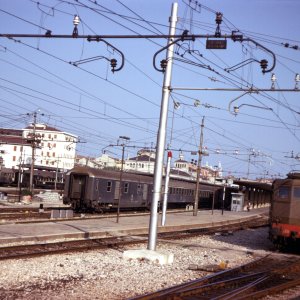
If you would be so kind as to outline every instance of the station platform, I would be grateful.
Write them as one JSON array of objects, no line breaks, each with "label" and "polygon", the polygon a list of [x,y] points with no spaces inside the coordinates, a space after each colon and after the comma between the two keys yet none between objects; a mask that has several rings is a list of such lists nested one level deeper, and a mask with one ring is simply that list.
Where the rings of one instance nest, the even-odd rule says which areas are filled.
[{"label": "station platform", "polygon": [[[56,241],[60,240],[63,241],[80,238],[85,239],[109,237],[117,237],[129,235],[147,235],[149,230],[150,214],[142,214],[120,215],[118,224],[115,216],[107,216],[103,215],[95,218],[83,219],[85,218],[63,219],[53,219],[45,221],[25,223],[0,223],[0,247],[10,244],[46,242]],[[213,227],[242,222],[248,220],[257,218],[261,215],[268,215],[269,207],[261,207],[247,211],[235,212],[231,211],[227,211],[215,210],[213,212],[210,210],[198,211],[197,216],[193,216],[193,211],[176,212],[168,212],[166,216],[166,222],[165,226],[161,226],[161,213],[158,217],[158,233],[180,230],[197,229]]]}]

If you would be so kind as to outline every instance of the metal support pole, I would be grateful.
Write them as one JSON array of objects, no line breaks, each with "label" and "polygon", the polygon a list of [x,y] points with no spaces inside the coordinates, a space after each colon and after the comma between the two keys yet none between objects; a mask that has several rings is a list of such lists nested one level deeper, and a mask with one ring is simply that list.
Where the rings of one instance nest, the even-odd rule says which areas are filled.
[{"label": "metal support pole", "polygon": [[36,122],[37,114],[35,111],[33,114],[33,131],[31,144],[32,148],[32,158],[31,162],[30,177],[30,184],[29,189],[32,193],[33,191],[33,185],[34,169],[35,151],[36,144],[35,146],[36,139],[35,132],[36,126]]},{"label": "metal support pole", "polygon": [[[164,154],[166,135],[167,119],[168,115],[168,109],[170,89],[172,69],[174,44],[167,49],[166,61],[167,59],[167,64],[164,76],[164,80],[162,92],[162,97],[161,106],[159,127],[157,139],[156,151],[155,168],[154,172],[153,193],[151,207],[151,212],[149,228],[148,250],[156,250],[158,214],[157,210],[159,199],[160,201],[162,178],[163,164]],[[172,14],[170,20],[170,25],[169,34],[174,35],[176,31],[177,15],[178,4],[175,2],[172,6]],[[173,39],[169,39],[168,44],[172,43]]]},{"label": "metal support pole", "polygon": [[55,161],[57,162],[56,172],[55,177],[55,188],[54,188],[56,192],[57,187],[58,173],[58,166],[59,160]]},{"label": "metal support pole", "polygon": [[226,186],[225,183],[223,189],[222,204],[222,216],[224,212],[224,204],[225,198]]},{"label": "metal support pole", "polygon": [[119,223],[120,208],[122,192],[122,185],[123,171],[124,155],[125,148],[125,144],[122,144],[122,155],[121,168],[119,182],[119,187],[118,202],[117,213],[117,217],[116,222]]},{"label": "metal support pole", "polygon": [[200,138],[200,142],[198,154],[199,155],[197,164],[197,168],[196,185],[196,189],[194,203],[194,207],[193,216],[197,216],[198,211],[199,193],[199,189],[200,183],[199,185],[200,178],[201,164],[202,160],[202,156],[203,152],[202,153],[203,143],[203,134],[204,122],[204,118],[203,116],[202,120]]},{"label": "metal support pole", "polygon": [[162,216],[161,225],[164,226],[165,226],[166,216],[167,205],[168,197],[169,181],[170,175],[170,169],[172,156],[172,152],[170,151],[168,151],[168,156],[166,170],[165,181],[164,194],[162,212]]}]

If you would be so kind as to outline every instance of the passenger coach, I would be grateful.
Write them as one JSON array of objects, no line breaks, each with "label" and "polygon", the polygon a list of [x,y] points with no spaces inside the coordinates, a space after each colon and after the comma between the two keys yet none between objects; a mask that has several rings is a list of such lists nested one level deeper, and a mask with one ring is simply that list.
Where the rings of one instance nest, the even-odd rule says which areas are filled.
[{"label": "passenger coach", "polygon": [[[104,210],[117,208],[120,188],[120,172],[111,170],[97,169],[86,167],[76,167],[67,173],[65,177],[64,204],[70,204],[77,211],[90,211],[101,212]],[[153,185],[153,175],[140,173],[122,172],[122,179],[120,208],[125,209],[136,209],[140,208],[149,209],[151,205]],[[194,203],[195,187],[195,180],[188,180],[176,178],[171,178],[169,182],[168,203],[168,207],[185,207]],[[209,183],[205,184],[200,183],[199,208],[206,209],[211,209],[214,204],[218,205],[219,201],[222,197],[223,188]]]}]

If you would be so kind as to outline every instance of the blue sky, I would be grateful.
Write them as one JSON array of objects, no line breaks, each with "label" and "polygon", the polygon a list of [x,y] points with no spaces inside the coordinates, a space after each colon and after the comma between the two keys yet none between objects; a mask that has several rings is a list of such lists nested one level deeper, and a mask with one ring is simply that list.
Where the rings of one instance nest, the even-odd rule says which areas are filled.
[{"label": "blue sky", "polygon": [[[175,57],[203,65],[201,67],[177,60],[173,62],[172,87],[185,87],[219,89],[206,91],[173,90],[169,103],[167,142],[173,150],[173,157],[177,159],[181,150],[186,160],[198,159],[190,153],[198,149],[201,119],[205,116],[204,145],[209,155],[202,160],[213,167],[221,162],[225,175],[230,174],[240,177],[284,176],[291,170],[299,169],[300,162],[291,155],[300,156],[299,111],[299,92],[261,92],[242,95],[242,91],[227,91],[223,89],[246,88],[271,89],[271,73],[275,72],[275,89],[295,89],[295,74],[300,72],[299,8],[300,2],[296,0],[254,0],[198,1],[196,7],[193,0],[178,1],[177,34],[181,34],[185,29],[194,34],[214,34],[216,30],[215,12],[223,13],[223,21],[220,28],[222,34],[230,34],[234,30],[258,42],[276,55],[275,69],[270,73],[263,74],[257,61],[231,72],[224,70],[251,58],[257,60],[267,59],[269,68],[273,63],[272,56],[249,42],[234,42],[228,38],[226,50],[205,50],[205,39],[198,39],[194,42],[185,42],[175,49]],[[23,128],[33,119],[27,115],[40,108],[39,121],[79,136],[81,143],[77,143],[78,155],[99,156],[105,147],[112,155],[120,157],[120,147],[106,147],[111,144],[116,144],[119,136],[127,136],[131,139],[125,155],[134,156],[139,148],[155,146],[159,120],[163,75],[153,68],[153,55],[167,43],[165,39],[112,39],[106,40],[124,53],[126,63],[121,71],[112,73],[107,59],[116,58],[120,66],[121,57],[105,44],[76,39],[1,38],[0,45],[0,98],[1,104],[0,127],[10,127]],[[134,0],[78,1],[39,0],[1,0],[0,5],[0,23],[1,33],[43,34],[49,29],[54,34],[73,34],[73,17],[76,13],[81,19],[78,29],[79,34],[120,35],[157,34],[167,34],[173,0],[138,1]],[[98,56],[105,57],[76,67],[71,62]],[[233,107],[242,105],[237,115],[232,114]],[[173,102],[181,103],[180,109],[174,111]],[[202,104],[197,107],[192,106],[196,99]],[[163,59],[165,55],[159,55],[157,65]]]}]

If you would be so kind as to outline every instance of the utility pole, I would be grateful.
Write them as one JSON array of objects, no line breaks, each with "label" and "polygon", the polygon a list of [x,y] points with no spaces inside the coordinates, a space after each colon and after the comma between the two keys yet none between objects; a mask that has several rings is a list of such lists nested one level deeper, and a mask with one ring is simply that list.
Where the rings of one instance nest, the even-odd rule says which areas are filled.
[{"label": "utility pole", "polygon": [[56,162],[57,163],[55,177],[55,187],[54,188],[56,192],[57,187],[58,175],[58,171],[59,159],[57,159]]},{"label": "utility pole", "polygon": [[[157,234],[158,214],[157,210],[161,195],[162,176],[165,144],[169,100],[171,79],[172,72],[173,54],[174,44],[172,44],[173,39],[169,37],[168,41],[168,45],[171,44],[167,51],[166,59],[167,63],[164,75],[164,79],[162,91],[162,97],[161,106],[159,127],[157,139],[156,151],[155,168],[154,172],[153,193],[151,207],[151,211],[149,229],[148,250],[154,250],[155,252],[156,246]],[[174,2],[172,6],[172,14],[170,20],[169,36],[175,35],[176,30],[178,3]]]},{"label": "utility pole", "polygon": [[33,115],[33,129],[32,136],[30,140],[31,140],[32,154],[31,164],[30,175],[30,180],[29,189],[32,193],[34,189],[33,185],[34,169],[35,154],[36,142],[36,133],[35,135],[36,130],[36,126],[37,112],[34,112]]},{"label": "utility pole", "polygon": [[203,136],[204,120],[204,116],[202,119],[201,128],[200,139],[200,143],[198,153],[197,171],[196,182],[196,189],[194,203],[194,207],[193,216],[197,216],[198,211],[199,193],[199,186],[200,176],[202,157],[203,153],[202,149],[203,147]]},{"label": "utility pole", "polygon": [[[119,223],[120,207],[121,203],[122,191],[122,181],[123,177],[124,161],[125,143],[124,141],[120,146],[122,146],[122,153],[121,168],[119,180],[119,184],[118,199],[117,216],[116,222]],[[130,139],[130,138],[125,136],[121,136],[118,138],[129,141]]]}]

